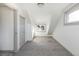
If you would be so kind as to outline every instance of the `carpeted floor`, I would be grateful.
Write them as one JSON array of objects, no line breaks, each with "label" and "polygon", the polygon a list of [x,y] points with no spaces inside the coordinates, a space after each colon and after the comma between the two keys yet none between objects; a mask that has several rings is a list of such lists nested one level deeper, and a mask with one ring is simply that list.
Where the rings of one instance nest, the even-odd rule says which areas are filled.
[{"label": "carpeted floor", "polygon": [[71,56],[73,55],[69,52],[63,47],[55,40],[51,37],[36,37],[32,42],[28,42],[22,47],[20,51],[13,55],[18,56]]}]

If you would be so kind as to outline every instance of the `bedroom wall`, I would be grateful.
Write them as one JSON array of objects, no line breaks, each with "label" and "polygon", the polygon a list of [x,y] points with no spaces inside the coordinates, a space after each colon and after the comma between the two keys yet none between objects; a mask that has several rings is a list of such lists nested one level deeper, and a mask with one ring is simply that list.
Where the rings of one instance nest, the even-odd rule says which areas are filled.
[{"label": "bedroom wall", "polygon": [[14,40],[13,41],[14,38],[14,23],[13,25],[14,19],[13,14],[13,10],[8,9],[10,8],[4,7],[0,7],[0,50],[13,50],[14,48],[14,42],[13,44]]},{"label": "bedroom wall", "polygon": [[62,13],[62,15],[59,20],[60,20],[52,36],[62,45],[69,51],[72,53],[72,54],[77,56],[78,55],[79,57],[79,45],[78,47],[79,43],[79,24],[75,25],[64,25],[64,13]]}]

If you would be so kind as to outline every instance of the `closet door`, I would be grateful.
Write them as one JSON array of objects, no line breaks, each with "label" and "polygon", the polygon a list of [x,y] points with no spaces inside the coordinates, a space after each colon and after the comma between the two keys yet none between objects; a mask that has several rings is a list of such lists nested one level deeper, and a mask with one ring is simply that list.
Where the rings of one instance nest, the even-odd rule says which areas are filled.
[{"label": "closet door", "polygon": [[25,18],[21,16],[20,17],[20,48],[25,42]]},{"label": "closet door", "polygon": [[14,51],[17,51],[18,49],[18,23],[19,25],[18,20],[17,16],[18,18],[17,14],[17,10],[14,10]]}]

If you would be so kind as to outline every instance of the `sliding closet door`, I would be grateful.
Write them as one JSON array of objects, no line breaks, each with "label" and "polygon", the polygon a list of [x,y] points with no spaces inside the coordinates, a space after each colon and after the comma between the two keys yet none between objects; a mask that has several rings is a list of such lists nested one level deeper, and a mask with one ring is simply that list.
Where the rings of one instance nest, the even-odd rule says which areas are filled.
[{"label": "sliding closet door", "polygon": [[20,17],[20,48],[25,42],[25,18],[21,16]]},{"label": "sliding closet door", "polygon": [[17,10],[14,10],[14,51],[17,51],[18,49],[18,23],[19,25],[18,21]]}]

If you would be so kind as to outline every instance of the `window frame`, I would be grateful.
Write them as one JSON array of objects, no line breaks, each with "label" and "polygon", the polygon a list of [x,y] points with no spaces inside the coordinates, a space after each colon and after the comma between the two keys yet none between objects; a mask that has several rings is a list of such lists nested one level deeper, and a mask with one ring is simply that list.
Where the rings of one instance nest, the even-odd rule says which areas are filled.
[{"label": "window frame", "polygon": [[73,13],[75,11],[79,10],[79,3],[77,3],[75,4],[68,9],[68,10],[64,12],[64,25],[77,25],[78,24],[79,26],[79,21],[72,22],[68,22],[69,18],[69,14]]}]

